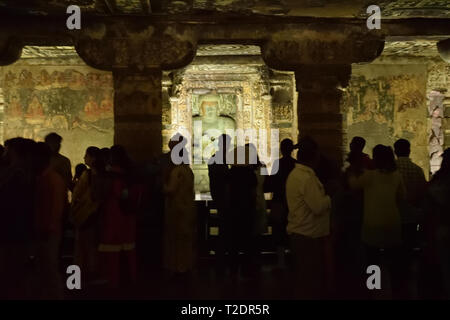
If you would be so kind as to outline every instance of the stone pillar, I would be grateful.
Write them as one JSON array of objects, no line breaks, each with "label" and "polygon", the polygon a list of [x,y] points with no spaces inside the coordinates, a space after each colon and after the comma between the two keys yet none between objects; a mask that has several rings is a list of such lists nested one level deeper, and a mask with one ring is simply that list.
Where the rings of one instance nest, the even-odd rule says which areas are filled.
[{"label": "stone pillar", "polygon": [[3,66],[11,64],[17,61],[21,57],[22,49],[22,45],[20,41],[6,34],[0,33],[0,66]]},{"label": "stone pillar", "polygon": [[287,30],[276,32],[262,46],[262,57],[269,67],[280,70],[294,70],[296,75],[296,85],[299,93],[298,102],[298,115],[300,136],[310,135],[317,140],[323,153],[342,164],[344,147],[346,143],[344,118],[340,111],[341,89],[347,87],[351,72],[351,64],[359,62],[370,62],[380,55],[384,47],[384,40],[382,34],[364,29],[357,25],[351,25],[338,29],[332,25],[311,25],[302,30]]},{"label": "stone pillar", "polygon": [[243,87],[236,89],[235,93],[237,98],[236,123],[236,129],[244,129],[243,115],[244,109],[244,104]]},{"label": "stone pillar", "polygon": [[162,73],[161,69],[147,69],[140,72],[132,71],[125,69],[113,70],[114,82],[114,100],[115,104],[114,113],[115,124],[114,133],[114,143],[122,145],[126,147],[130,155],[134,160],[139,162],[148,160],[159,155],[162,149],[162,87],[161,85]]},{"label": "stone pillar", "polygon": [[261,98],[263,103],[263,110],[265,110],[267,118],[264,120],[266,120],[266,124],[265,129],[269,131],[271,129],[273,120],[272,109],[272,96],[268,94],[267,95],[263,95]]},{"label": "stone pillar", "polygon": [[300,138],[306,136],[310,136],[317,141],[323,154],[341,164],[343,163],[343,157],[345,152],[346,140],[346,130],[345,119],[341,111],[340,105],[342,94],[342,88],[346,87],[350,78],[351,72],[351,65],[304,65],[297,68],[295,72],[297,89],[299,93],[298,104],[298,125]]},{"label": "stone pillar", "polygon": [[115,93],[114,106],[115,123],[114,142],[123,145],[136,162],[145,162],[162,153],[162,70],[170,70],[183,67],[192,61],[196,53],[196,36],[194,31],[188,27],[181,27],[165,26],[127,21],[123,23],[116,22],[87,25],[75,36],[75,47],[77,52],[84,61],[92,67],[113,72]]},{"label": "stone pillar", "polygon": [[449,63],[450,63],[450,38],[448,39],[439,41],[437,44],[437,48],[440,55],[443,60]]}]

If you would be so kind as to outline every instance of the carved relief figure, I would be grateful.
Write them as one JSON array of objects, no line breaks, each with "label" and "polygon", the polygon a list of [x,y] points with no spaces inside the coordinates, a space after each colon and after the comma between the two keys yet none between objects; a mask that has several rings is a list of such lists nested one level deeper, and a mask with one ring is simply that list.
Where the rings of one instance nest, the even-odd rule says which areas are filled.
[{"label": "carved relief figure", "polygon": [[8,71],[5,75],[3,85],[4,83],[4,87],[13,87],[15,85],[16,75],[10,71]]},{"label": "carved relief figure", "polygon": [[84,107],[84,120],[90,122],[94,122],[98,120],[99,120],[100,112],[99,106],[95,100],[94,96],[90,95],[87,102]]},{"label": "carved relief figure", "polygon": [[85,80],[84,75],[80,72],[74,70],[70,70],[70,80],[69,87],[72,89],[80,89],[85,87]]},{"label": "carved relief figure", "polygon": [[92,87],[98,87],[100,83],[99,79],[99,75],[94,73],[88,73],[86,77],[87,86]]},{"label": "carved relief figure", "polygon": [[45,87],[50,87],[52,84],[53,83],[52,78],[46,69],[42,69],[38,77],[38,86]]},{"label": "carved relief figure", "polygon": [[19,76],[18,83],[19,86],[29,88],[34,86],[35,85],[32,72],[31,72],[27,70],[22,70]]},{"label": "carved relief figure", "polygon": [[51,75],[50,74],[51,79],[52,87],[58,87],[57,82],[59,78],[59,72],[57,71],[53,71]]},{"label": "carved relief figure", "polygon": [[10,104],[7,110],[7,115],[11,118],[21,118],[23,114],[23,110],[20,101],[17,96],[12,96]]},{"label": "carved relief figure", "polygon": [[274,117],[276,121],[281,121],[290,122],[293,120],[292,111],[292,106],[290,105],[279,105],[274,107]]},{"label": "carved relief figure", "polygon": [[25,116],[27,118],[26,121],[33,124],[42,123],[44,120],[45,116],[43,107],[37,96],[35,94],[32,99],[28,107],[27,112]]},{"label": "carved relief figure", "polygon": [[100,104],[100,116],[102,119],[106,119],[114,117],[113,116],[113,101],[110,93],[106,92],[105,94],[104,92],[104,97]]},{"label": "carved relief figure", "polygon": [[105,88],[109,88],[113,85],[113,81],[112,74],[106,73],[100,77],[101,87]]},{"label": "carved relief figure", "polygon": [[60,72],[58,75],[57,82],[59,87],[62,87],[60,88],[66,87],[70,80],[68,78],[67,72]]}]

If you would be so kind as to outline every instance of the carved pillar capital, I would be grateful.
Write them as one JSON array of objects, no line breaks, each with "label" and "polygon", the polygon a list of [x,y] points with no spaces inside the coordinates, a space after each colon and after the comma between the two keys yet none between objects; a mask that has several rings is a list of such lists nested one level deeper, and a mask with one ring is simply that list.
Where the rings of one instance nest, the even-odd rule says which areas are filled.
[{"label": "carved pillar capital", "polygon": [[295,74],[297,90],[300,92],[311,91],[332,91],[344,88],[348,86],[351,76],[351,64],[341,64],[339,65],[300,65],[295,68]]},{"label": "carved pillar capital", "polygon": [[440,55],[442,59],[448,63],[450,63],[450,38],[448,39],[439,41],[437,44],[437,47]]},{"label": "carved pillar capital", "polygon": [[156,69],[175,69],[180,68],[190,63],[195,58],[197,41],[195,34],[192,30],[186,28],[182,29],[169,26],[146,25],[138,26],[124,22],[110,24],[96,24],[88,26],[79,33],[75,41],[75,46],[76,50],[82,59],[89,65],[97,69],[106,70],[125,68],[133,70],[144,70],[145,68]]},{"label": "carved pillar capital", "polygon": [[22,47],[21,41],[17,39],[8,35],[0,34],[0,64],[2,66],[11,64],[18,60],[21,56],[22,51]]},{"label": "carved pillar capital", "polygon": [[161,69],[146,69],[141,72],[133,72],[127,69],[113,69],[114,83],[114,118],[115,126],[114,143],[124,145],[135,160],[139,162],[148,160],[159,155],[162,149],[162,87],[161,85],[162,73]]},{"label": "carved pillar capital", "polygon": [[384,47],[384,39],[378,35],[373,33],[362,33],[360,28],[352,27],[336,30],[331,26],[316,26],[309,29],[288,29],[274,34],[262,45],[262,55],[264,60],[269,67],[280,70],[294,70],[297,66],[305,64],[319,64],[324,65],[349,64],[359,62],[371,62],[380,55]]},{"label": "carved pillar capital", "polygon": [[328,157],[335,160],[340,166],[343,162],[346,140],[346,124],[343,116],[341,112],[340,103],[342,95],[342,88],[347,86],[351,75],[351,65],[303,65],[297,67],[295,72],[297,88],[299,92],[298,108],[300,137],[308,135],[317,140],[323,153]]}]

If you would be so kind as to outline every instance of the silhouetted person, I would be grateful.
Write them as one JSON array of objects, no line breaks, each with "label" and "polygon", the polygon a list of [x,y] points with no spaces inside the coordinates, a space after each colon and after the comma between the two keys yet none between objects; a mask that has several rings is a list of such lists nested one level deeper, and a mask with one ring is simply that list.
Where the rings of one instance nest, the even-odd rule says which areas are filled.
[{"label": "silhouetted person", "polygon": [[401,219],[399,207],[405,194],[405,189],[401,175],[397,169],[393,152],[391,148],[383,145],[377,145],[373,150],[373,159],[376,170],[366,170],[362,175],[358,176],[353,175],[349,177],[349,183],[352,188],[364,190],[364,212],[362,230],[362,241],[365,247],[367,261],[364,269],[370,265],[376,265],[381,266],[381,256],[380,249],[384,249],[384,255],[386,256],[388,265],[390,271],[393,296],[397,298],[402,287],[400,281],[402,279],[401,250],[402,240]]},{"label": "silhouetted person", "polygon": [[245,262],[242,269],[242,273],[246,275],[251,270],[256,253],[252,234],[256,213],[256,202],[258,181],[251,162],[255,163],[256,155],[254,155],[255,159],[250,159],[250,149],[244,146],[240,146],[234,149],[234,163],[230,170],[230,227],[233,232],[231,239],[230,254],[231,271],[232,275],[237,275],[239,268],[239,252],[243,250]]},{"label": "silhouetted person", "polygon": [[[73,189],[72,180],[72,169],[70,160],[66,157],[60,154],[61,145],[62,141],[62,137],[56,133],[52,132],[45,136],[45,142],[49,147],[51,151],[51,156],[50,165],[54,171],[60,175],[65,183],[66,187],[66,198],[62,221],[63,235],[64,235],[66,230],[70,228],[69,217],[68,218],[69,208],[69,204],[68,191]],[[66,246],[65,241],[66,239],[63,237],[61,244],[61,249]]]},{"label": "silhouetted person", "polygon": [[447,148],[442,155],[442,161],[440,169],[434,174],[430,182],[427,194],[427,204],[429,241],[431,249],[436,249],[442,278],[444,293],[446,299],[450,299],[450,148]]},{"label": "silhouetted person", "polygon": [[73,190],[71,208],[71,219],[75,227],[75,246],[74,261],[83,271],[83,285],[94,279],[98,272],[98,254],[97,250],[98,246],[99,226],[99,213],[102,200],[101,180],[104,179],[105,173],[104,164],[100,155],[100,151],[97,147],[91,146],[86,149],[84,160],[87,167],[79,179]]},{"label": "silhouetted person", "polygon": [[231,140],[230,136],[224,134],[219,137],[219,149],[208,162],[208,172],[211,196],[216,206],[217,212],[219,231],[217,246],[216,251],[219,272],[223,271],[225,266],[224,259],[225,252],[228,245],[230,243],[229,238],[231,235],[227,222],[230,203],[230,169],[227,163],[227,155],[229,155],[229,151]]},{"label": "silhouetted person", "polygon": [[349,187],[348,180],[351,175],[360,176],[364,171],[360,163],[360,156],[351,153],[347,159],[349,166],[346,168],[341,177],[340,187],[332,199],[332,214],[333,238],[335,242],[334,251],[336,274],[336,288],[340,293],[341,297],[353,299],[359,297],[359,290],[363,287],[364,292],[367,288],[361,282],[360,274],[362,266],[361,243],[361,232],[364,204],[364,191],[361,189],[354,190]]},{"label": "silhouetted person", "polygon": [[[323,186],[327,195],[331,197],[332,201],[332,211],[336,205],[333,205],[336,199],[335,195],[341,189],[341,179],[340,181],[341,173],[339,167],[336,162],[327,156],[321,153],[319,157],[319,161],[314,171],[315,171],[317,177]],[[334,280],[335,282],[334,267],[335,263],[333,246],[334,244],[332,236],[334,235],[333,230],[333,223],[331,223],[330,231],[330,235],[324,239],[326,263],[327,268],[326,272],[327,278],[327,290],[331,291],[335,287]],[[331,222],[335,219],[332,213]]]},{"label": "silhouetted person", "polygon": [[3,155],[5,170],[0,171],[0,291],[0,296],[4,299],[23,299],[32,298],[31,285],[31,270],[29,264],[29,256],[32,255],[31,246],[34,239],[34,208],[35,200],[34,171],[29,160],[33,157],[33,149],[34,142],[21,138],[14,138],[5,141],[5,151]]},{"label": "silhouetted person", "polygon": [[60,175],[53,170],[50,164],[52,152],[48,145],[44,143],[37,143],[35,147],[35,163],[38,175],[36,182],[36,200],[35,217],[37,241],[37,254],[36,258],[38,267],[38,274],[40,282],[40,298],[47,299],[63,299],[63,285],[61,276],[59,270],[59,252],[62,239],[62,225],[63,215],[66,204],[66,184]]},{"label": "silhouetted person", "polygon": [[[100,241],[99,250],[103,256],[103,261],[109,283],[113,288],[123,283],[122,275],[133,284],[136,280],[136,255],[135,251],[136,231],[136,220],[139,208],[141,198],[141,190],[133,175],[133,164],[131,159],[123,146],[115,145],[109,151],[109,161],[107,175],[109,181],[104,198],[104,202],[100,218]],[[100,158],[104,159],[105,153],[103,149],[103,157],[101,152]],[[118,262],[124,260],[124,264]],[[125,270],[121,269],[125,266]]]},{"label": "silhouetted person", "polygon": [[426,188],[426,181],[423,169],[411,161],[410,156],[411,150],[409,141],[404,139],[399,139],[394,144],[394,148],[397,159],[396,163],[398,169],[402,176],[405,187],[406,194],[405,201],[401,204],[400,211],[402,219],[402,230],[403,242],[407,249],[411,249],[418,244],[418,227],[422,214],[420,207]]},{"label": "silhouetted person", "polygon": [[265,164],[261,162],[257,153],[257,150],[254,144],[250,143],[245,145],[250,155],[253,153],[256,155],[256,163],[251,165],[252,168],[257,180],[256,191],[255,214],[252,224],[251,233],[252,245],[251,252],[253,256],[250,263],[250,270],[254,276],[258,276],[260,271],[260,265],[261,263],[260,258],[263,235],[267,233],[267,207],[265,197],[265,192],[264,188],[266,176],[264,173],[268,171]]},{"label": "silhouetted person", "polygon": [[1,175],[1,171],[5,166],[5,162],[3,157],[4,151],[4,146],[0,144],[0,173]]},{"label": "silhouetted person", "polygon": [[75,166],[75,172],[72,183],[73,187],[75,187],[82,175],[87,169],[86,165],[81,163]]},{"label": "silhouetted person", "polygon": [[[165,202],[165,195],[163,190],[164,182],[167,180],[168,172],[172,163],[171,156],[173,148],[179,143],[180,134],[175,134],[168,143],[169,152],[163,154],[153,163],[148,166],[147,171],[152,180],[151,196],[152,198],[149,207],[148,227],[151,230],[150,239],[146,240],[151,247],[147,250],[153,252],[150,263],[159,271],[163,263],[163,251],[164,245],[163,241]],[[147,260],[144,253],[142,259],[145,263]],[[145,238],[146,234],[141,236]]]},{"label": "silhouetted person", "polygon": [[294,169],[296,161],[291,155],[294,149],[294,145],[292,139],[284,139],[280,144],[281,158],[276,160],[273,165],[272,174],[266,179],[266,191],[273,192],[273,197],[271,203],[271,212],[270,216],[271,220],[273,241],[277,251],[277,263],[278,267],[283,268],[285,267],[285,250],[289,242],[286,230],[288,213],[288,207],[286,197],[286,183],[289,173]]},{"label": "silhouetted person", "polygon": [[330,233],[330,216],[331,198],[325,194],[324,188],[314,171],[318,164],[320,159],[319,149],[317,143],[309,137],[304,137],[299,143],[299,148],[296,165],[289,175],[286,184],[286,196],[289,209],[287,231],[290,237],[292,254],[295,265],[295,287],[296,297],[302,299],[319,299],[324,297],[325,291],[325,239]]},{"label": "silhouetted person", "polygon": [[[189,165],[177,160],[188,156],[185,146],[187,139],[180,135],[177,143],[182,147],[176,155],[173,146],[174,153],[167,169],[164,181],[163,189],[165,196],[164,229],[164,268],[173,276],[182,277],[185,281],[196,265],[197,251],[197,213],[195,205],[194,182],[194,175]],[[175,159],[178,156],[182,158]]]},{"label": "silhouetted person", "polygon": [[104,163],[106,171],[107,170],[109,170],[110,166],[111,156],[111,152],[110,148],[103,148],[101,149],[100,150],[100,156],[102,159],[101,161]]},{"label": "silhouetted person", "polygon": [[374,167],[373,162],[367,154],[363,152],[366,142],[364,138],[358,136],[354,136],[350,144],[350,152],[348,156],[348,159],[352,158],[353,165],[355,170],[360,171],[367,169],[373,169]]},{"label": "silhouetted person", "polygon": [[68,189],[71,187],[72,177],[72,169],[70,160],[64,156],[59,153],[61,147],[62,137],[56,133],[52,132],[45,137],[45,143],[47,143],[50,148],[52,152],[51,162],[51,166],[55,172],[61,175],[66,184]]},{"label": "silhouetted person", "polygon": [[137,275],[136,274],[136,221],[139,208],[141,190],[132,178],[132,162],[123,146],[116,145],[111,148],[110,168],[108,172],[109,182],[100,214],[99,224],[100,228],[99,247],[102,271],[108,282],[108,287],[115,288],[128,284],[135,284]]}]

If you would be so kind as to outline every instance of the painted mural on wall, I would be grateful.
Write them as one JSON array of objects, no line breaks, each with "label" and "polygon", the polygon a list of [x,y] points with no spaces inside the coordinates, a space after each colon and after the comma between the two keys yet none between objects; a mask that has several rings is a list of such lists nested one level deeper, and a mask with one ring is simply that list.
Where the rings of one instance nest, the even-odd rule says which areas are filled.
[{"label": "painted mural on wall", "polygon": [[348,138],[350,139],[354,136],[363,136],[367,142],[365,151],[369,154],[376,144],[383,144],[392,146],[395,141],[400,138],[408,139],[412,146],[412,159],[423,168],[426,173],[429,169],[428,153],[427,149],[429,139],[427,131],[427,105],[425,93],[426,87],[426,75],[402,74],[401,75],[383,76],[368,78],[363,75],[356,75],[352,77],[350,84],[343,98],[343,110],[347,113]]},{"label": "painted mural on wall", "polygon": [[444,149],[444,129],[442,125],[444,117],[444,103],[445,95],[439,91],[433,90],[428,94],[429,102],[428,110],[431,121],[431,125],[429,139],[429,148],[430,162],[431,172],[434,173],[439,170],[442,160],[442,156]]},{"label": "painted mural on wall", "polygon": [[48,133],[53,131],[58,133],[64,138],[62,153],[66,154],[74,162],[82,162],[84,150],[88,145],[107,146],[112,145],[113,129],[113,90],[112,75],[86,68],[70,67],[13,67],[3,68],[3,91],[5,103],[4,118],[4,139],[20,136],[37,140],[42,140]]}]

